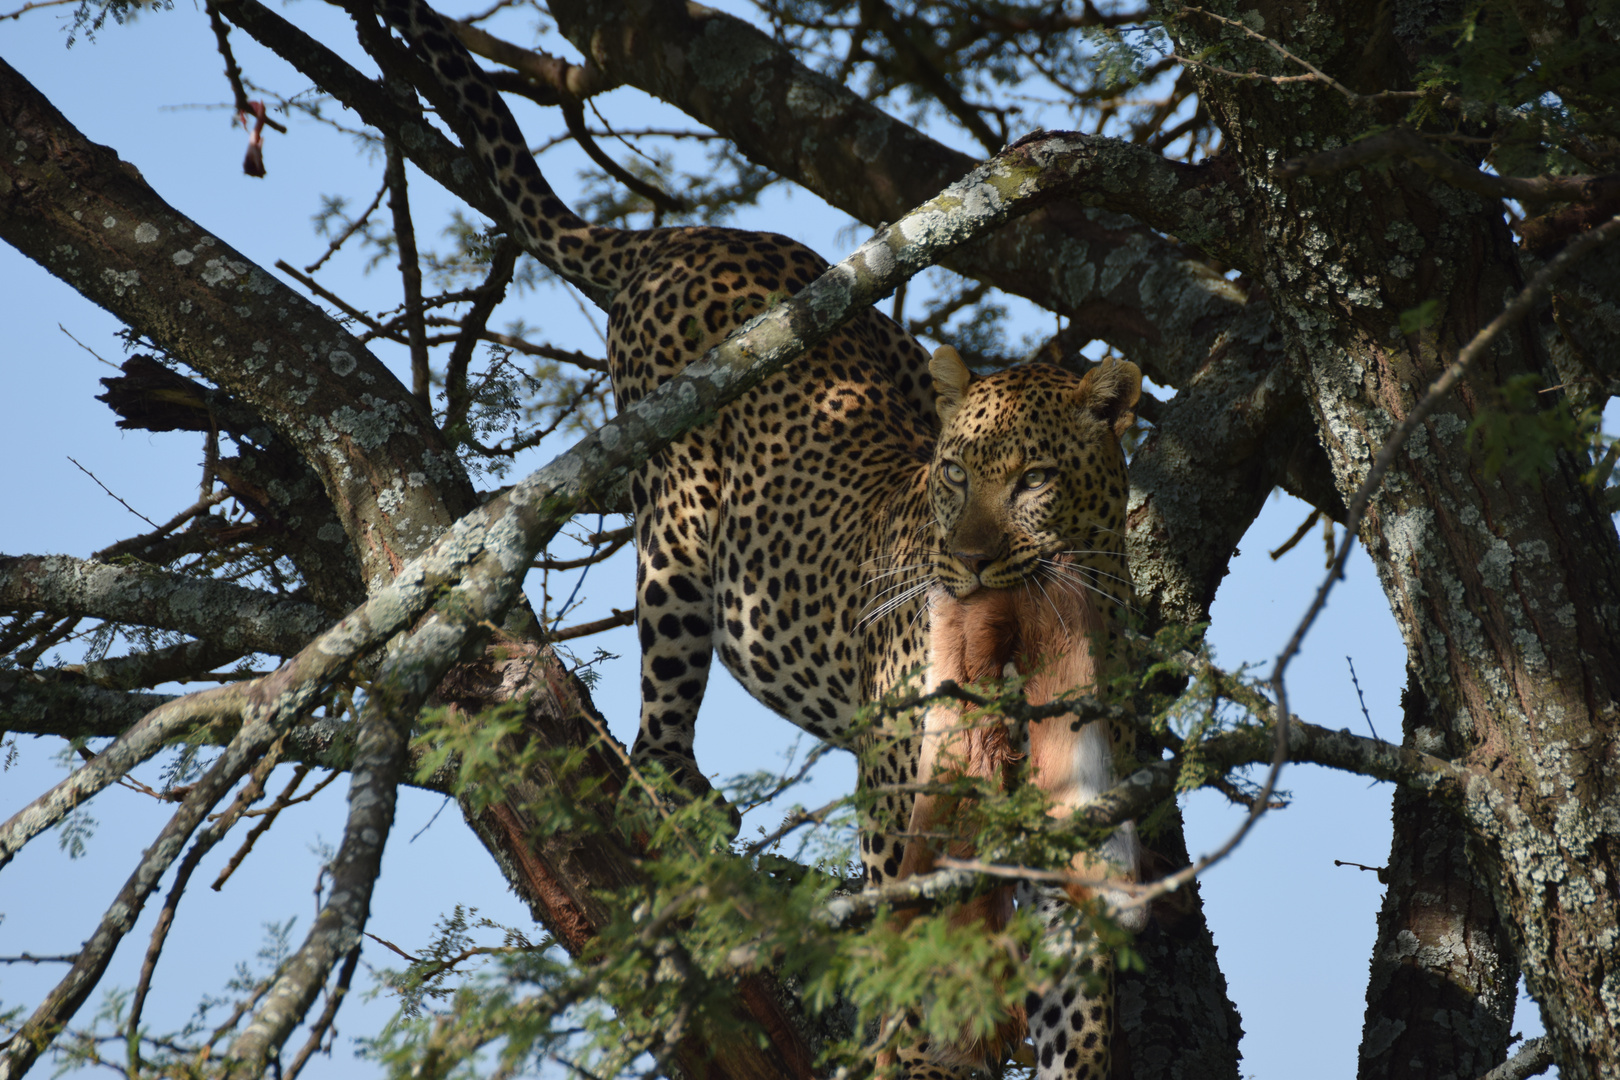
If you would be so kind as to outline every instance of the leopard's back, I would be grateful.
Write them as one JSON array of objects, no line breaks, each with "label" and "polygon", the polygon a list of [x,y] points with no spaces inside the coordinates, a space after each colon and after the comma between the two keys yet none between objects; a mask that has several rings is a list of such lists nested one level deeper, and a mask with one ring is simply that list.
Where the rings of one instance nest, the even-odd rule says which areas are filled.
[{"label": "leopard's back", "polygon": [[[883,619],[865,619],[877,566],[892,562],[898,536],[918,547],[927,513],[924,477],[936,430],[926,353],[890,320],[868,310],[659,455],[631,483],[639,542],[638,609],[644,661],[644,721],[636,752],[690,770],[690,741],[706,663],[704,637],[753,696],[815,735],[843,744],[854,712],[882,685],[885,673],[922,662],[926,635],[915,597]],[[645,234],[636,269],[615,298],[610,315],[610,368],[619,405],[625,408],[695,361],[749,318],[815,280],[827,264],[805,246],[779,235],[694,227]]]}]

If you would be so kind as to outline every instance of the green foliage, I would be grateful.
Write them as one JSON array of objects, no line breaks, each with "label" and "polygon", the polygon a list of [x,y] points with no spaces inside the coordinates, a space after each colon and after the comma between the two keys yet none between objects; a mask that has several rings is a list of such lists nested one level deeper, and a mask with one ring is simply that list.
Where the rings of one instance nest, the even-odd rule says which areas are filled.
[{"label": "green foliage", "polygon": [[173,9],[173,0],[85,0],[81,0],[74,9],[71,21],[67,29],[67,45],[71,48],[80,34],[92,42],[109,17],[118,25],[134,20],[145,11],[167,11]]},{"label": "green foliage", "polygon": [[1135,88],[1147,77],[1168,48],[1168,39],[1159,25],[1148,27],[1130,27],[1090,26],[1082,28],[1081,36],[1094,52],[1090,58],[1090,66],[1097,84],[1109,87],[1116,93]]},{"label": "green foliage", "polygon": [[[521,978],[537,985],[553,979],[563,970],[550,955],[553,943],[548,939],[533,943],[522,931],[479,916],[476,909],[457,905],[449,916],[441,917],[427,947],[404,972],[378,971],[378,982],[400,998],[400,1017],[410,1020],[423,1014],[424,1002],[442,1002],[452,999],[457,989],[452,984],[452,977],[466,975],[468,962],[476,963],[490,957],[521,958]],[[499,932],[502,943],[498,946],[479,945],[479,933],[488,931]]]},{"label": "green foliage", "polygon": [[[918,1010],[922,1029],[939,1038],[990,1034],[1033,985],[1052,976],[1058,961],[1044,950],[1040,928],[1026,913],[993,935],[976,925],[953,925],[949,907],[925,912],[905,925],[884,913],[866,925],[835,925],[824,917],[830,897],[844,888],[853,850],[849,800],[741,849],[728,845],[729,822],[713,801],[688,801],[655,769],[638,770],[610,816],[593,813],[589,803],[607,798],[607,791],[586,773],[584,753],[541,755],[526,762],[558,778],[521,807],[546,834],[565,829],[575,836],[609,828],[624,842],[644,844],[643,883],[612,896],[613,921],[582,956],[566,961],[548,941],[536,942],[460,908],[442,922],[409,970],[386,977],[401,999],[401,1014],[366,1051],[396,1076],[412,1074],[431,1060],[435,1075],[470,1075],[479,1054],[497,1054],[504,1068],[520,1070],[558,1059],[603,1078],[634,1074],[674,1053],[682,1035],[718,1041],[747,1035],[745,1021],[731,1011],[738,977],[774,970],[796,988],[812,1013],[828,1014],[835,1036],[822,1047],[821,1069],[870,1060],[872,1033],[905,1010]],[[1005,793],[964,782],[962,825],[981,849],[1034,864],[1059,865],[1099,837],[1048,819],[1046,799],[1030,784]],[[425,773],[453,769],[457,793],[476,804],[512,794],[500,780],[510,776],[516,711],[502,707],[471,718],[448,709],[436,713],[418,738]],[[740,777],[726,788],[733,802],[750,804],[792,789],[823,751],[817,750],[798,769]],[[1133,963],[1126,939],[1092,914],[1087,924],[1124,965]],[[809,866],[774,853],[800,832],[795,856],[815,859]]]},{"label": "green foliage", "polygon": [[[1506,0],[1479,0],[1465,8],[1460,21],[1435,30],[1435,43],[1418,83],[1424,88],[1452,93],[1462,100],[1468,120],[1494,129],[1493,163],[1501,173],[1513,175],[1557,174],[1612,170],[1620,140],[1620,53],[1613,36],[1597,23],[1605,17],[1592,8],[1575,16],[1566,9],[1525,7]],[[1413,119],[1423,120],[1440,105],[1436,95],[1421,102]]]},{"label": "green foliage", "polygon": [[1600,446],[1601,409],[1593,405],[1574,413],[1560,396],[1543,391],[1540,377],[1528,374],[1515,377],[1494,390],[1494,402],[1478,411],[1467,428],[1468,445],[1483,454],[1482,469],[1486,477],[1494,479],[1505,470],[1518,480],[1532,481],[1555,468],[1559,453],[1571,453]]},{"label": "green foliage", "polygon": [[[856,918],[830,918],[830,901],[851,890],[855,801],[849,798],[812,813],[791,812],[782,827],[746,846],[729,843],[730,821],[717,802],[689,800],[656,769],[636,769],[620,791],[591,756],[621,754],[609,743],[567,751],[522,749],[522,706],[511,703],[474,714],[448,707],[429,713],[415,741],[422,775],[444,780],[473,812],[532,791],[517,807],[542,835],[619,844],[640,853],[640,882],[602,897],[612,920],[578,957],[458,905],[419,944],[397,942],[412,958],[404,970],[379,972],[379,984],[398,998],[398,1014],[376,1038],[364,1041],[364,1055],[394,1077],[473,1077],[496,1067],[515,1076],[558,1063],[607,1080],[665,1071],[687,1035],[712,1044],[760,1035],[733,1008],[739,978],[774,972],[820,1022],[817,1072],[864,1066],[883,1040],[978,1038],[992,1035],[1029,991],[1049,984],[1066,965],[1028,910],[997,931],[954,917],[959,903],[1009,882],[986,877],[972,890],[921,903],[903,916],[887,910]],[[1177,751],[1189,785],[1215,773],[1197,752],[1213,733],[1252,721],[1231,705],[1244,678],[1220,680],[1194,647],[1196,630],[1176,629],[1139,643],[1149,660],[1113,677],[1115,694],[1137,693],[1143,728]],[[1050,817],[1050,801],[1024,776],[1007,786],[967,778],[938,785],[958,802],[948,829],[983,859],[1011,866],[1060,867],[1105,840],[1108,830]],[[205,998],[182,1031],[139,1034],[136,1052],[143,1073],[203,1077],[215,1067],[195,1067],[199,1043],[224,1038],[291,953],[293,921],[270,925],[254,962],[241,964],[221,996]],[[78,1065],[102,1062],[105,1044],[122,1040],[131,997],[119,990],[107,996],[92,1028],[63,1036],[61,1062]],[[725,790],[738,805],[759,804],[792,791],[827,750],[819,746],[780,770],[737,777]],[[1140,966],[1129,938],[1094,905],[1074,912],[1074,932],[1118,968]],[[985,715],[1020,723],[1022,679],[982,685]],[[907,719],[918,715],[917,687],[902,687],[882,707]],[[207,1018],[223,1008],[233,1017],[222,1027]],[[514,779],[539,776],[552,782],[516,787]],[[896,1028],[900,1016],[913,1016],[914,1029]],[[1162,689],[1179,678],[1184,691]]]},{"label": "green foliage", "polygon": [[161,783],[160,790],[166,793],[199,779],[213,761],[215,755],[205,751],[198,745],[184,745],[176,748],[174,752],[163,764],[160,775]]},{"label": "green foliage", "polygon": [[1441,303],[1436,299],[1431,298],[1423,301],[1418,307],[1402,311],[1399,316],[1399,323],[1402,335],[1413,335],[1437,322],[1441,313]]},{"label": "green foliage", "polygon": [[507,702],[473,715],[455,707],[424,710],[413,745],[420,753],[416,779],[425,782],[445,769],[454,772],[453,789],[474,814],[506,798],[508,784],[532,765],[538,752],[531,744],[526,750],[519,750],[517,737],[522,730],[525,708],[522,702]]},{"label": "green foliage", "polygon": [[71,859],[78,859],[88,852],[88,842],[93,836],[98,823],[84,807],[78,807],[66,814],[56,826],[60,850],[66,852]]}]

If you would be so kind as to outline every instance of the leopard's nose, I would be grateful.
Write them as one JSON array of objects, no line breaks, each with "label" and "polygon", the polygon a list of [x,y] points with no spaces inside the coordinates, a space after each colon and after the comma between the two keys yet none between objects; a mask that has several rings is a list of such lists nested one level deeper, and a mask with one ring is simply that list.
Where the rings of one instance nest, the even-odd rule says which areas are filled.
[{"label": "leopard's nose", "polygon": [[972,574],[976,577],[981,574],[983,570],[992,560],[990,556],[982,552],[966,551],[953,552],[954,557]]}]

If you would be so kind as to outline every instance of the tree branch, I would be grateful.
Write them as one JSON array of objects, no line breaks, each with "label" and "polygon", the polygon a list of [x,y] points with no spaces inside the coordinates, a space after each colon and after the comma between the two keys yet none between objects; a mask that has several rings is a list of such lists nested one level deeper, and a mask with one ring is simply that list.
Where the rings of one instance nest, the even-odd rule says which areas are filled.
[{"label": "tree branch", "polygon": [[[1139,363],[1155,381],[1180,388],[1198,369],[1244,302],[1242,292],[1182,247],[1117,214],[1139,214],[1141,221],[1218,255],[1250,241],[1243,195],[1220,162],[1189,166],[1171,163],[1144,146],[1102,147],[1100,139],[1090,175],[1078,179],[1069,197],[954,253],[943,265],[1071,317]],[[936,142],[796,60],[790,50],[734,16],[692,5],[668,4],[635,9],[576,0],[555,0],[549,5],[560,29],[614,81],[635,86],[668,101],[735,144],[748,159],[804,187],[867,224],[891,221],[972,167],[973,159]],[[705,76],[718,64],[729,74],[722,84]],[[638,46],[648,39],[660,42],[656,50]]]},{"label": "tree branch", "polygon": [[[0,162],[0,237],[251,408],[299,453],[319,478],[369,581],[386,580],[418,546],[422,535],[444,527],[477,503],[470,481],[418,403],[361,344],[308,301],[169,205],[109,149],[87,141],[38,91],[9,66],[0,63],[0,137],[14,151]],[[331,558],[341,557],[339,538],[328,542]],[[411,480],[424,472],[436,479],[431,485]]]},{"label": "tree branch", "polygon": [[1528,203],[1564,201],[1582,203],[1602,202],[1620,195],[1620,173],[1597,176],[1546,176],[1525,178],[1491,175],[1469,167],[1452,157],[1407,127],[1396,127],[1334,150],[1287,160],[1273,171],[1278,178],[1327,175],[1377,160],[1399,156],[1453,186],[1492,198],[1510,199]]},{"label": "tree branch", "polygon": [[1545,1036],[1527,1040],[1511,1058],[1482,1076],[1479,1080],[1525,1080],[1529,1077],[1541,1074],[1556,1063],[1551,1039]]},{"label": "tree branch", "polygon": [[280,656],[294,655],[333,620],[316,606],[213,579],[193,577],[139,566],[113,565],[63,556],[0,556],[0,609],[45,611],[57,615],[77,615],[183,632],[240,655],[255,651]]}]

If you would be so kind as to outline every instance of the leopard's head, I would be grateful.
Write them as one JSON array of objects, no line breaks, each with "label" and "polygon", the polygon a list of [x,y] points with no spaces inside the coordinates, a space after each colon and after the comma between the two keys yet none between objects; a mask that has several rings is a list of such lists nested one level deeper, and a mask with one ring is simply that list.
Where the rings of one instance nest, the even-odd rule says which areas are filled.
[{"label": "leopard's head", "polygon": [[1140,369],[1128,362],[1111,358],[1082,377],[1049,365],[1024,365],[979,378],[972,375],[955,350],[947,346],[935,352],[931,365],[942,428],[927,483],[935,522],[935,578],[954,596],[962,598],[979,588],[1008,588],[1045,576],[1077,581],[1117,601],[1129,603],[1130,584],[1124,561],[1124,525],[1129,483],[1120,438],[1133,421],[1141,384]]}]

